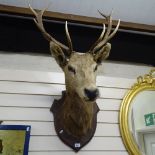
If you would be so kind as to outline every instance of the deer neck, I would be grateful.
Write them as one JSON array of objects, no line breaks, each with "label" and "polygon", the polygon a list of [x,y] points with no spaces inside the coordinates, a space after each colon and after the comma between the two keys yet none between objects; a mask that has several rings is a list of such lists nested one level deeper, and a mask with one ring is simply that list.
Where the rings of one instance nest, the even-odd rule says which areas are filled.
[{"label": "deer neck", "polygon": [[79,110],[79,112],[84,112],[86,114],[92,114],[93,107],[93,103],[89,101],[84,101],[77,95],[78,94],[74,92],[68,93],[67,91],[65,99],[65,104],[71,108],[74,112]]},{"label": "deer neck", "polygon": [[75,92],[66,92],[66,94],[64,102],[63,119],[64,117],[64,125],[69,132],[79,137],[85,134],[92,126],[93,113],[93,109],[94,103],[90,103],[82,100]]}]

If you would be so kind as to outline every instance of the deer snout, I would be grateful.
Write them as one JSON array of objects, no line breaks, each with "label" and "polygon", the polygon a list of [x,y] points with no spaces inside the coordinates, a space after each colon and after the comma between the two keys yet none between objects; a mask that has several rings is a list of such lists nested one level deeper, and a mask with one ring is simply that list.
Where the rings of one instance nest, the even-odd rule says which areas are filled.
[{"label": "deer snout", "polygon": [[99,95],[99,90],[97,89],[92,89],[94,90],[90,89],[86,89],[85,87],[84,92],[85,94],[90,101],[94,101]]}]

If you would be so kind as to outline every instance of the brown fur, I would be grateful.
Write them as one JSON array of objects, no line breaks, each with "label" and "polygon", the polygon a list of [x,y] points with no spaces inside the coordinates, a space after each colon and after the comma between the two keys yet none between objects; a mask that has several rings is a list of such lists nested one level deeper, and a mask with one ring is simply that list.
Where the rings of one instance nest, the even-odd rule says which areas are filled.
[{"label": "brown fur", "polygon": [[[85,88],[90,89],[96,89],[96,70],[94,73],[94,70],[97,64],[94,60],[93,56],[90,54],[89,53],[83,54],[82,55],[78,53],[73,53],[70,58],[67,65],[63,68],[63,70],[65,74],[65,76],[66,90],[69,95],[73,93],[71,92],[75,92],[78,95],[80,99],[84,101],[88,99],[84,92],[84,90]],[[76,72],[75,76],[72,72],[68,71],[68,66],[72,66],[75,70]]]},{"label": "brown fur", "polygon": [[85,135],[92,126],[93,110],[93,103],[85,102],[74,92],[72,95],[67,94],[65,98],[65,100],[62,108],[60,111],[59,116],[61,116],[60,120],[61,120],[65,130],[70,134],[76,137],[80,138]]},{"label": "brown fur", "polygon": [[[80,138],[84,136],[88,132],[91,127],[92,129],[93,109],[95,101],[88,101],[88,99],[84,92],[84,88],[91,89],[96,89],[96,72],[94,72],[94,69],[97,64],[94,60],[93,56],[89,53],[83,54],[73,53],[67,64],[63,69],[64,73],[65,73],[66,93],[64,103],[59,112],[58,121],[60,121],[65,130],[66,131],[70,134],[78,138]],[[68,70],[68,66],[72,66],[75,70],[76,74],[73,73]]]},{"label": "brown fur", "polygon": [[[90,99],[88,97],[85,93],[84,89],[91,90],[95,90],[97,89],[96,84],[96,69],[95,69],[98,65],[98,64],[107,54],[108,53],[104,51],[103,53],[97,54],[95,58],[94,55],[90,53],[86,53],[82,54],[76,52],[72,53],[69,59],[66,59],[65,55],[63,55],[61,49],[56,47],[59,45],[55,45],[56,44],[50,44],[51,50],[57,62],[63,70],[65,74],[66,94],[64,103],[59,112],[58,120],[63,127],[66,132],[79,139],[80,139],[88,133],[92,127],[93,118],[94,114],[94,110],[95,98],[93,102],[88,100]],[[108,43],[104,48],[109,50],[107,51],[109,52],[111,47]],[[70,71],[69,67],[73,69]]]}]

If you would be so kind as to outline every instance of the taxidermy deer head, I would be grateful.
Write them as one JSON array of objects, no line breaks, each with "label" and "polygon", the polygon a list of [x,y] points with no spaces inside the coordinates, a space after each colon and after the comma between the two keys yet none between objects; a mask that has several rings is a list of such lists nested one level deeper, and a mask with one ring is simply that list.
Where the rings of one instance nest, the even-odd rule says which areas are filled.
[{"label": "taxidermy deer head", "polygon": [[59,111],[58,117],[56,115],[58,122],[63,124],[63,129],[69,134],[80,139],[87,134],[92,127],[93,118],[94,112],[94,107],[95,101],[99,95],[99,91],[96,85],[96,73],[98,65],[102,63],[102,61],[106,59],[109,55],[111,48],[111,44],[107,42],[115,35],[119,27],[120,21],[119,19],[117,26],[111,34],[112,24],[112,19],[111,15],[106,16],[99,12],[108,22],[107,31],[103,23],[103,30],[100,36],[88,52],[81,54],[74,51],[71,39],[69,34],[67,24],[67,20],[65,26],[66,35],[68,43],[68,46],[61,43],[54,38],[49,34],[46,31],[43,25],[42,20],[42,16],[45,10],[39,11],[41,12],[37,12],[30,6],[29,6],[36,18],[34,20],[37,26],[42,33],[45,38],[49,41],[51,54],[62,69],[65,75],[66,91],[63,104]]}]

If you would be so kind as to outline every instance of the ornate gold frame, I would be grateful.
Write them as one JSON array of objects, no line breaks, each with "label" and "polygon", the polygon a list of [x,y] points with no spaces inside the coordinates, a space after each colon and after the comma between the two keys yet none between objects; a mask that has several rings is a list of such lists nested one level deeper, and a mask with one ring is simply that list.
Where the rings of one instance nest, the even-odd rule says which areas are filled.
[{"label": "ornate gold frame", "polygon": [[140,76],[137,79],[137,83],[135,83],[127,93],[122,102],[120,110],[120,114],[119,118],[120,124],[120,130],[122,137],[124,143],[130,155],[141,155],[141,153],[138,148],[130,131],[129,132],[129,127],[128,118],[131,105],[131,103],[133,99],[137,94],[138,93],[144,90],[155,90],[155,77],[153,77],[153,75],[155,72],[155,68],[151,70],[149,74],[144,75],[144,77]]}]

